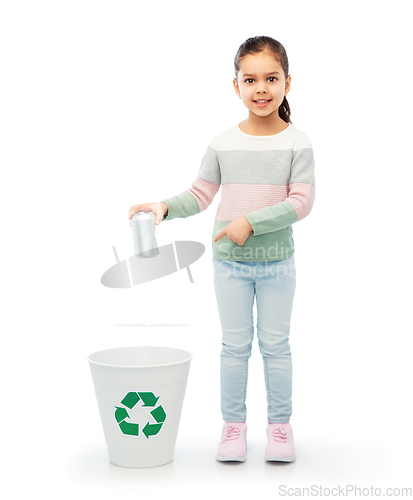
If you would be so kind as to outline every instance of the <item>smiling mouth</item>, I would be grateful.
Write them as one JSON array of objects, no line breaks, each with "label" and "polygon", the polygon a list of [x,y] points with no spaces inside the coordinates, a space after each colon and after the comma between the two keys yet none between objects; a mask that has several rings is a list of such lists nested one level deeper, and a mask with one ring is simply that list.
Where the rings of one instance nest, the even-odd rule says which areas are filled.
[{"label": "smiling mouth", "polygon": [[268,105],[271,101],[271,99],[266,99],[268,100],[255,100],[253,101],[257,107],[264,107]]}]

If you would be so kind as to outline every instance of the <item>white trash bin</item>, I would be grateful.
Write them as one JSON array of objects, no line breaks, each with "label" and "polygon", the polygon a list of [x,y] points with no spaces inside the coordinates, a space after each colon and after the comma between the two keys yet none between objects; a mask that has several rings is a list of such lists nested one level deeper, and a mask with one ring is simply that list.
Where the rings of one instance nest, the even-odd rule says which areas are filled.
[{"label": "white trash bin", "polygon": [[93,353],[88,357],[110,460],[115,465],[138,468],[159,466],[172,462],[192,355],[187,351],[175,348],[136,346],[109,349]]}]

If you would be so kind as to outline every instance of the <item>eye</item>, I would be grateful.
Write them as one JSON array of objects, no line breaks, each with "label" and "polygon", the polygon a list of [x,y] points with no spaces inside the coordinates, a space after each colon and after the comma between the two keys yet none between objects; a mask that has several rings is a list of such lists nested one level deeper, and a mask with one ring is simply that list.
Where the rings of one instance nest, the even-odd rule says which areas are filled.
[{"label": "eye", "polygon": [[253,78],[249,78],[244,81],[248,83],[250,80],[251,82],[255,80],[251,79]]},{"label": "eye", "polygon": [[278,79],[275,77],[269,77],[269,80],[273,79],[271,80],[275,81]]}]

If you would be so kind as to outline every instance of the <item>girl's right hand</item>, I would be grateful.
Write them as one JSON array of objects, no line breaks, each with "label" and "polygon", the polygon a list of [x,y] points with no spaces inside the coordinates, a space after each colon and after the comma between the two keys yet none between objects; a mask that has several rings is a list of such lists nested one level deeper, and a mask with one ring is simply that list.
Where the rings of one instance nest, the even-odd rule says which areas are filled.
[{"label": "girl's right hand", "polygon": [[156,215],[155,224],[159,225],[162,220],[164,215],[166,216],[168,212],[168,208],[167,204],[163,202],[157,203],[146,203],[132,206],[129,211],[128,219],[131,220],[134,213],[142,211],[146,212],[151,211]]}]

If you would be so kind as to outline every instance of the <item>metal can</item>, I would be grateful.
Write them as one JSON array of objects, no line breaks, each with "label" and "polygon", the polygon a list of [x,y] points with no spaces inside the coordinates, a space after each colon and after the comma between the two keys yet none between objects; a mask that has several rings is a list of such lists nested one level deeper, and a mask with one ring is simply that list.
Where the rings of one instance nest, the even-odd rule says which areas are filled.
[{"label": "metal can", "polygon": [[143,258],[153,257],[159,254],[159,250],[157,244],[155,236],[155,213],[151,211],[146,212],[142,211],[134,214],[131,221],[135,256]]}]

